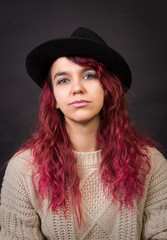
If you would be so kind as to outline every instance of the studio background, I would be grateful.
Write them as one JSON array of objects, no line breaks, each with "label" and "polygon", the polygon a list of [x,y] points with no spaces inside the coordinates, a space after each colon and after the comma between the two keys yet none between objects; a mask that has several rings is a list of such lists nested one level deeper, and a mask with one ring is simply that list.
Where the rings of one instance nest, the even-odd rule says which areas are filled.
[{"label": "studio background", "polygon": [[[55,38],[68,36],[79,26],[85,26],[97,32],[109,45],[120,53],[126,60],[131,68],[133,80],[131,89],[128,94],[129,96],[129,115],[134,122],[137,129],[141,132],[145,132],[155,140],[167,148],[167,123],[166,125],[167,113],[166,107],[167,99],[167,15],[167,1],[159,0],[137,1],[133,0],[129,1],[99,0],[86,0],[82,1],[76,0],[63,0],[59,1],[55,0],[36,0],[32,1],[24,0],[6,0],[0,2],[0,31],[1,35],[0,48],[0,131],[0,170],[31,133],[36,121],[38,112],[38,101],[41,89],[34,83],[26,73],[25,64],[25,58],[31,49],[43,42]],[[0,173],[0,186],[4,173],[5,167]],[[164,151],[165,156],[167,157],[167,152]]]}]

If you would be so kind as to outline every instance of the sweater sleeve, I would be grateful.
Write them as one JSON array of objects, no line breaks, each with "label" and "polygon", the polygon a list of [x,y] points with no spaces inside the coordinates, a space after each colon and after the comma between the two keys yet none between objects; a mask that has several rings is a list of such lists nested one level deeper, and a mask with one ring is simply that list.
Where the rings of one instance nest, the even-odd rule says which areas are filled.
[{"label": "sweater sleeve", "polygon": [[148,187],[147,198],[144,211],[144,222],[143,235],[143,239],[156,240],[162,240],[167,239],[167,163],[166,159],[162,156],[162,154],[155,149],[154,148],[151,152],[151,156],[152,168],[150,179]]},{"label": "sweater sleeve", "polygon": [[41,240],[45,239],[40,230],[40,219],[30,201],[30,196],[26,182],[26,175],[23,171],[23,169],[26,173],[26,168],[22,166],[24,165],[22,160],[19,156],[11,159],[7,167],[4,178],[2,186],[1,195],[0,218],[1,226],[0,239],[7,240],[26,240]]}]

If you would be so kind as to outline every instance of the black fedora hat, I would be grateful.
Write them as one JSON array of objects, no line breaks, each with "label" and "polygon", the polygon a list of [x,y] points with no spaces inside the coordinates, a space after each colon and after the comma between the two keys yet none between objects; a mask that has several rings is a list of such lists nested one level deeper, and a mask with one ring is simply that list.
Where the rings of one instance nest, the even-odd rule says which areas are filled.
[{"label": "black fedora hat", "polygon": [[26,62],[26,68],[28,73],[33,80],[42,88],[46,79],[47,75],[52,64],[57,58],[65,56],[76,56],[90,58],[94,59],[99,62],[103,64],[109,70],[119,78],[121,82],[123,87],[128,90],[131,84],[132,79],[130,70],[128,65],[122,56],[113,49],[107,45],[103,39],[97,34],[91,30],[83,27],[79,27],[74,31],[70,37],[64,38],[60,38],[48,41],[40,45],[35,48],[27,55]]}]

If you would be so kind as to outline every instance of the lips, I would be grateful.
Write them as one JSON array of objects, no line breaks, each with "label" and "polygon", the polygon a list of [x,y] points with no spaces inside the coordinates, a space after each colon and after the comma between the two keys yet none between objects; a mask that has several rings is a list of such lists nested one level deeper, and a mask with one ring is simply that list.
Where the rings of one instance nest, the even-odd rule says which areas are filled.
[{"label": "lips", "polygon": [[82,107],[88,105],[90,102],[86,100],[76,100],[73,102],[69,104],[75,107]]}]

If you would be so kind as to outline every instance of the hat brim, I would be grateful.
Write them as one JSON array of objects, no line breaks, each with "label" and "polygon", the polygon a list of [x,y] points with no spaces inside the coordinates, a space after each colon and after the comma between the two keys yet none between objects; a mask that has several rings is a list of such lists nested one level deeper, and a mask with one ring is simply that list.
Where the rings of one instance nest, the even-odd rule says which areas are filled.
[{"label": "hat brim", "polygon": [[119,78],[124,88],[128,90],[131,84],[132,79],[130,70],[128,65],[122,56],[114,50],[108,46],[100,43],[96,41],[83,38],[73,38],[62,38],[49,41],[40,45],[32,50],[28,55],[26,59],[26,65],[27,71],[30,77],[42,88],[43,86],[51,66],[54,61],[60,57],[67,56],[65,57],[72,56],[76,56],[95,59],[97,61],[105,65],[105,67],[109,70]]}]

